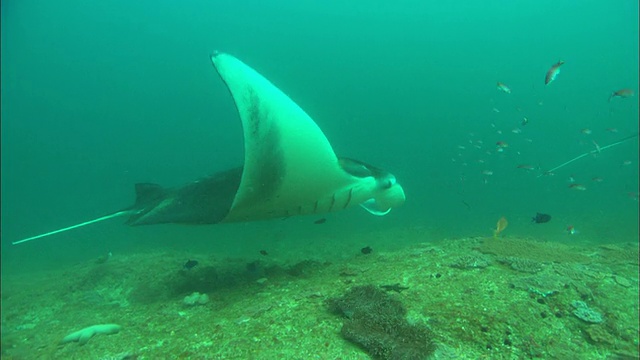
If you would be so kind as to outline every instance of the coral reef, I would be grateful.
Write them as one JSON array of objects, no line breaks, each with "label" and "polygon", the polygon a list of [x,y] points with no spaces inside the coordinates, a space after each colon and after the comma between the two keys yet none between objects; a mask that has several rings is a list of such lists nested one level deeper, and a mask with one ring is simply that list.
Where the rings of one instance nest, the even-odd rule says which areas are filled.
[{"label": "coral reef", "polygon": [[573,301],[571,304],[574,309],[572,313],[577,317],[582,320],[589,323],[600,323],[604,321],[602,314],[590,308],[585,302],[581,301]]},{"label": "coral reef", "polygon": [[485,268],[491,264],[489,260],[486,256],[477,253],[473,253],[473,254],[458,256],[448,265],[454,268],[461,269],[466,269]]},{"label": "coral reef", "polygon": [[530,273],[536,273],[542,270],[542,264],[539,262],[530,259],[518,257],[510,256],[505,257],[501,257],[497,259],[499,262],[510,266],[511,269],[521,272]]},{"label": "coral reef", "polygon": [[186,296],[183,300],[183,303],[188,306],[203,305],[208,303],[209,302],[209,298],[207,294],[201,294],[197,292],[195,292],[190,295]]},{"label": "coral reef", "polygon": [[[217,253],[202,252],[161,249],[152,253],[116,254],[105,263],[95,264],[93,255],[85,261],[44,272],[3,274],[0,357],[10,359],[101,359],[105,360],[144,359],[312,359],[321,356],[328,359],[432,359],[638,359],[638,267],[627,260],[612,261],[623,253],[615,245],[559,245],[558,249],[572,249],[576,254],[590,254],[588,263],[553,261],[524,252],[527,241],[532,249],[553,248],[554,244],[533,240],[516,240],[523,253],[495,256],[478,253],[476,249],[483,240],[478,238],[421,243],[403,250],[389,251],[376,244],[376,252],[364,257],[358,250],[372,239],[368,236],[352,243],[352,255],[327,261],[280,258],[278,247],[269,248],[269,257],[259,253],[255,247],[247,257],[223,256]],[[58,346],[62,337],[81,324],[99,324],[113,320],[124,326],[125,335],[99,336],[85,346]],[[543,270],[532,274],[513,270],[509,265],[495,264],[497,258],[511,256],[541,262]],[[478,255],[493,263],[486,268],[462,270],[449,266],[455,261],[473,265]],[[186,306],[182,299],[195,292],[210,296],[208,305]],[[182,265],[188,259],[199,258],[200,265],[186,271]],[[589,305],[579,310],[571,306],[573,299]],[[340,317],[328,313],[325,300]],[[601,254],[616,255],[610,260]],[[438,330],[435,337],[428,329]]]},{"label": "coral reef", "polygon": [[531,259],[537,261],[571,263],[589,263],[591,258],[579,253],[569,246],[563,244],[531,241],[515,238],[492,238],[484,241],[476,250],[486,254],[493,254],[499,256],[513,256]]},{"label": "coral reef", "polygon": [[369,285],[367,286],[358,286],[351,289],[342,297],[328,300],[328,304],[331,311],[342,315],[346,318],[341,331],[344,338],[361,346],[373,357],[377,359],[425,359],[434,352],[435,348],[430,330],[423,326],[415,324],[409,324],[405,318],[406,310],[400,301],[396,300],[386,293],[375,286]]},{"label": "coral reef", "polygon": [[553,295],[558,293],[565,288],[565,285],[571,281],[567,278],[563,277],[559,275],[548,272],[543,272],[531,276],[513,279],[511,284],[514,288],[524,290],[537,295],[545,297]]}]

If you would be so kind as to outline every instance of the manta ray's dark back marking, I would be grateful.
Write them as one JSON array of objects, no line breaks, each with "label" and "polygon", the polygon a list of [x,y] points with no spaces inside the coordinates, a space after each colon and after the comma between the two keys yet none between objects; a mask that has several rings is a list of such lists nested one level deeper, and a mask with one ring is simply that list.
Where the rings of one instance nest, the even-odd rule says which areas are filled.
[{"label": "manta ray's dark back marking", "polygon": [[135,186],[136,199],[133,208],[138,209],[156,201],[162,198],[165,194],[165,190],[160,185],[152,183],[136,183]]},{"label": "manta ray's dark back marking", "polygon": [[261,200],[271,200],[281,185],[281,180],[286,176],[285,160],[281,149],[278,145],[280,142],[280,136],[279,128],[275,126],[269,126],[276,123],[269,118],[270,114],[267,107],[263,106],[262,102],[253,89],[248,89],[249,105],[248,110],[249,122],[248,126],[250,131],[253,135],[260,134],[266,134],[259,144],[259,150],[263,155],[260,157],[265,160],[256,164],[253,174],[260,174],[260,179],[252,179],[252,185],[260,188],[249,195],[251,202],[257,203]]},{"label": "manta ray's dark back marking", "polygon": [[261,124],[261,118],[263,111],[265,117],[269,117],[268,110],[260,108],[260,102],[259,98],[255,92],[252,88],[247,90],[247,96],[250,98],[249,103],[250,104],[247,110],[250,121],[250,130],[251,135],[256,136],[259,132]]},{"label": "manta ray's dark back marking", "polygon": [[128,219],[127,224],[132,225],[147,225],[167,223],[200,224],[213,224],[218,223],[226,217],[230,210],[240,183],[243,168],[239,167],[204,178],[177,189],[167,189],[162,191],[163,195],[160,199],[155,197],[153,202],[148,203]]}]

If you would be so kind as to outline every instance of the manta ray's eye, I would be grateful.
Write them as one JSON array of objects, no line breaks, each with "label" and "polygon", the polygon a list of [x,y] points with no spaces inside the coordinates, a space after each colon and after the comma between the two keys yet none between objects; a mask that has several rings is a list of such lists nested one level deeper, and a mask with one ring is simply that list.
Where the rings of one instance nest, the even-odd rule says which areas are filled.
[{"label": "manta ray's eye", "polygon": [[387,175],[383,180],[382,178],[382,183],[381,188],[384,190],[390,189],[392,186],[396,184],[396,180],[395,176],[391,174],[387,174]]}]

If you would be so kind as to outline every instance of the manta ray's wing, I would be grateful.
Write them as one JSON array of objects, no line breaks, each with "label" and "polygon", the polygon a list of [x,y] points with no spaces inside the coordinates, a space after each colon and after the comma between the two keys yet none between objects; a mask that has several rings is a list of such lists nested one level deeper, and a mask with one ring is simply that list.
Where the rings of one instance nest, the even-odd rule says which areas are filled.
[{"label": "manta ray's wing", "polygon": [[[260,74],[229,54],[218,53],[210,56],[214,66],[228,87],[235,102],[243,127],[245,147],[245,160],[242,178],[230,211],[223,221],[227,222],[256,220],[277,217],[336,211],[373,200],[393,186],[394,200],[388,204],[396,206],[404,202],[404,194],[392,175],[377,176],[371,171],[364,174],[352,171],[337,158],[329,142],[319,127],[296,103]],[[366,168],[366,164],[355,162],[361,167]]]}]

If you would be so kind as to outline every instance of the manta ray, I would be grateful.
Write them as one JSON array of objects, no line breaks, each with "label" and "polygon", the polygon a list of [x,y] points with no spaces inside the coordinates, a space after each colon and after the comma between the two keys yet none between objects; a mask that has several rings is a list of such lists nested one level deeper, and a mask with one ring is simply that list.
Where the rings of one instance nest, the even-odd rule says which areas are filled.
[{"label": "manta ray", "polygon": [[259,73],[233,56],[225,53],[216,52],[210,56],[213,66],[230,92],[242,123],[244,142],[244,165],[220,172],[177,188],[167,188],[151,183],[135,184],[136,199],[133,205],[102,217],[64,228],[13,242],[19,244],[116,217],[127,217],[126,224],[134,226],[172,223],[181,224],[213,224],[237,222],[247,222],[302,215],[335,212],[358,205],[375,215],[384,215],[405,202],[404,190],[391,173],[357,160],[337,156],[327,138],[311,117],[284,93]]}]

